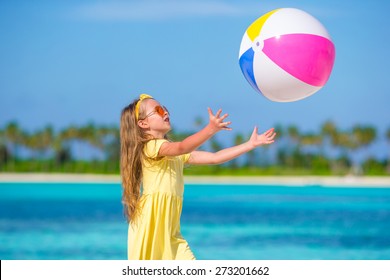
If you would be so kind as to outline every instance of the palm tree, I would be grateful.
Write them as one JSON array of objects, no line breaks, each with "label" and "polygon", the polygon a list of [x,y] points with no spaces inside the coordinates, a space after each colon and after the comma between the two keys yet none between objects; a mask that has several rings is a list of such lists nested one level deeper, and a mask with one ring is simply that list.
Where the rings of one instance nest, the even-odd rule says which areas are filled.
[{"label": "palm tree", "polygon": [[6,166],[10,158],[10,154],[6,146],[2,144],[0,144],[0,171],[2,170],[3,166]]},{"label": "palm tree", "polygon": [[328,119],[321,127],[321,134],[327,136],[332,136],[336,134],[337,134],[337,128],[333,121],[329,120]]},{"label": "palm tree", "polygon": [[100,150],[103,152],[104,146],[104,140],[109,131],[108,127],[104,126],[95,126],[94,124],[90,124],[89,126],[89,130],[87,138],[87,140],[91,145]]},{"label": "palm tree", "polygon": [[[32,149],[37,151],[37,156],[41,161],[44,157],[45,153],[53,148],[54,139],[54,135],[53,128],[49,125],[42,130],[39,130],[35,133],[32,135],[28,137],[28,146]],[[44,164],[44,171],[47,171],[47,164]]]},{"label": "palm tree", "polygon": [[301,139],[300,143],[305,146],[314,146],[318,147],[322,146],[322,143],[323,139],[320,135],[312,133],[307,133],[309,134],[305,134],[301,135]]},{"label": "palm tree", "polygon": [[287,127],[287,133],[289,141],[292,144],[289,148],[287,159],[287,164],[291,167],[303,166],[302,156],[300,148],[301,144],[300,142],[301,138],[301,135],[297,126],[293,125],[291,125]]},{"label": "palm tree", "polygon": [[64,141],[69,141],[67,140],[77,139],[79,134],[78,129],[76,126],[72,125],[66,128],[61,131],[60,130],[59,137]]},{"label": "palm tree", "polygon": [[98,126],[94,134],[96,138],[93,143],[98,143],[95,147],[100,149],[103,153],[107,163],[107,167],[106,171],[116,171],[116,167],[117,167],[119,163],[120,153],[120,137],[119,128],[115,126]]},{"label": "palm tree", "polygon": [[362,146],[365,147],[371,144],[376,138],[377,133],[375,128],[371,126],[360,126],[358,125],[352,128],[352,134],[358,148]]},{"label": "palm tree", "polygon": [[112,126],[108,129],[105,144],[105,148],[104,148],[106,156],[106,160],[108,161],[108,169],[113,171],[117,171],[117,167],[119,166],[120,154],[120,133],[118,128],[114,126]]},{"label": "palm tree", "polygon": [[281,124],[277,124],[273,127],[275,128],[276,136],[276,161],[277,165],[283,166],[283,165],[287,164],[287,150],[284,144],[283,144],[285,141],[286,136],[285,138],[286,133],[284,128]]},{"label": "palm tree", "polygon": [[[305,167],[314,168],[313,164],[314,160],[316,163],[320,163],[321,166],[325,166],[324,162],[326,162],[326,161],[323,155],[322,144],[322,142],[323,138],[318,134],[312,133],[309,133],[301,135],[301,139],[300,143],[305,147],[305,146],[308,148],[302,156],[302,160],[304,161],[304,165]],[[318,152],[309,151],[314,148]],[[317,168],[319,164],[317,164],[316,169]]]},{"label": "palm tree", "polygon": [[332,136],[331,141],[332,145],[335,147],[340,149],[341,153],[338,157],[334,163],[333,161],[332,168],[333,172],[339,173],[343,173],[348,169],[349,169],[351,164],[351,160],[349,155],[349,151],[355,149],[355,144],[352,140],[351,137],[351,133],[350,133],[346,131],[337,131],[337,133]]},{"label": "palm tree", "polygon": [[78,128],[78,139],[85,142],[98,149],[102,150],[104,146],[102,141],[103,139],[103,130],[99,130],[99,128],[93,123],[89,123],[88,125],[82,126]]},{"label": "palm tree", "polygon": [[321,132],[320,132],[322,139],[322,149],[324,149],[329,145],[332,150],[336,149],[337,152],[340,152],[335,160],[330,160],[331,166],[331,170],[335,173],[344,173],[346,169],[350,168],[350,159],[347,153],[354,148],[354,144],[351,139],[350,132],[344,131],[339,130],[336,126],[334,122],[328,119],[321,127]]},{"label": "palm tree", "polygon": [[4,133],[6,141],[10,144],[11,148],[11,162],[12,166],[11,169],[15,168],[16,161],[19,156],[18,151],[23,142],[23,133],[18,124],[16,121],[11,121],[6,127]]},{"label": "palm tree", "polygon": [[51,147],[52,149],[54,138],[54,133],[53,128],[49,125],[42,130],[36,133],[36,137],[37,137],[39,142],[37,146],[37,148],[41,158],[43,157],[44,152],[48,151]]},{"label": "palm tree", "polygon": [[[353,143],[352,148],[353,150],[357,150],[359,149],[368,147],[376,138],[376,130],[374,127],[370,126],[363,126],[357,125],[353,127],[352,131],[352,135],[351,135]],[[355,165],[359,172],[360,172],[361,168],[360,164],[358,163]]]},{"label": "palm tree", "polygon": [[77,139],[79,134],[78,129],[76,126],[70,125],[72,126],[67,127],[59,132],[55,138],[54,140],[53,147],[55,154],[55,163],[61,165],[67,162],[70,162],[73,158],[73,156],[71,150],[71,141]]},{"label": "palm tree", "polygon": [[291,125],[287,127],[287,133],[292,142],[296,143],[294,144],[299,144],[300,137],[300,133],[298,127],[294,125]]},{"label": "palm tree", "polygon": [[285,133],[283,126],[280,124],[276,124],[274,127],[274,129],[276,133],[276,136],[279,140],[279,138],[283,138]]},{"label": "palm tree", "polygon": [[10,156],[10,154],[8,150],[6,145],[5,132],[3,129],[0,129],[0,171],[1,171],[3,166],[6,166],[9,160]]},{"label": "palm tree", "polygon": [[5,130],[0,128],[0,144],[1,146],[5,146],[6,145],[6,141]]},{"label": "palm tree", "polygon": [[325,122],[321,127],[320,135],[322,139],[321,142],[322,142],[322,146],[321,150],[325,153],[326,146],[331,144],[333,142],[332,139],[336,137],[338,133],[338,130],[336,126],[332,121],[329,120]]}]

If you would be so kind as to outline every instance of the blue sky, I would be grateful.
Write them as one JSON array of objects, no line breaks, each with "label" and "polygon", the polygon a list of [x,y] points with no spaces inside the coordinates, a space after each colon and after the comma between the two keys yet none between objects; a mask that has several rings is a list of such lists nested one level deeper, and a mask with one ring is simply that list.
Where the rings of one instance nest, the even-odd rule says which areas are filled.
[{"label": "blue sky", "polygon": [[[229,113],[234,131],[249,133],[256,124],[262,131],[278,123],[283,125],[296,124],[303,132],[316,131],[325,120],[332,120],[341,128],[347,129],[356,124],[375,125],[382,134],[390,125],[389,58],[390,32],[389,1],[345,1],[341,0],[297,1],[238,1],[216,0],[181,1],[177,0],[157,1],[19,1],[1,0],[0,8],[0,127],[15,119],[24,129],[33,130],[51,124],[58,129],[74,124],[85,124],[89,122],[100,124],[118,124],[121,109],[143,92],[149,93],[170,109],[173,126],[180,130],[194,130],[194,118],[200,116],[206,119],[208,105],[215,110],[220,108]],[[317,18],[328,29],[336,48],[336,60],[330,79],[324,88],[307,99],[290,103],[279,103],[270,101],[253,90],[242,75],[238,62],[238,55],[241,39],[247,27],[257,18],[268,11],[283,7],[292,7],[302,9]]]}]

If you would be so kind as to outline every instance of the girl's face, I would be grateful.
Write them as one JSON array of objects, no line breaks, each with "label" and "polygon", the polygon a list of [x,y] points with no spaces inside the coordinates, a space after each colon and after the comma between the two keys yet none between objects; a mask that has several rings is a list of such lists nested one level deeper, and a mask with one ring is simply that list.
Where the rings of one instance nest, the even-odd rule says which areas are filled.
[{"label": "girl's face", "polygon": [[142,104],[145,118],[138,120],[138,125],[142,128],[147,129],[150,134],[157,138],[163,138],[171,129],[169,114],[165,107],[161,106],[159,102],[153,99],[145,99]]}]

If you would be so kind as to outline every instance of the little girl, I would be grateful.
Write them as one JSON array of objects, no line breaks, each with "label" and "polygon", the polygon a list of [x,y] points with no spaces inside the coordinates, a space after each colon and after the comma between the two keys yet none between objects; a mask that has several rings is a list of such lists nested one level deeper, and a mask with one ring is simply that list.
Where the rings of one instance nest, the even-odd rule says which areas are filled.
[{"label": "little girl", "polygon": [[269,129],[265,133],[258,135],[256,126],[249,140],[245,143],[213,153],[195,150],[220,130],[232,130],[228,127],[232,122],[226,121],[227,113],[221,116],[222,110],[218,110],[215,116],[209,107],[209,123],[203,129],[180,142],[170,142],[165,136],[171,129],[168,110],[149,95],[141,94],[139,98],[123,109],[121,116],[120,132],[121,146],[121,171],[123,191],[123,202],[127,219],[129,223],[128,238],[128,258],[136,260],[153,260],[157,259],[174,260],[194,260],[195,258],[186,241],[180,233],[180,219],[182,208],[184,184],[183,179],[183,164],[220,164],[233,159],[261,145],[273,143],[275,135],[274,129]]}]

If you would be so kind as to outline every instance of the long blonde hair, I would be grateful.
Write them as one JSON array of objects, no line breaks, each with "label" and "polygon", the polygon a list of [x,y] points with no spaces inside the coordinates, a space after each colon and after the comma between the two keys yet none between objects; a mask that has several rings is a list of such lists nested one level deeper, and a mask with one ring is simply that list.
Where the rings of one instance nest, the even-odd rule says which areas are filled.
[{"label": "long blonde hair", "polygon": [[[147,141],[150,140],[150,135],[144,132],[144,130],[138,126],[135,114],[135,109],[138,102],[143,102],[138,99],[123,109],[121,114],[120,131],[121,153],[121,158],[120,162],[123,192],[122,197],[122,202],[124,205],[124,213],[128,222],[135,220],[135,219],[139,213],[139,209],[138,202],[141,195],[142,171],[142,160],[144,156],[144,146]],[[139,113],[140,117],[144,115],[143,106],[140,106]]]}]

